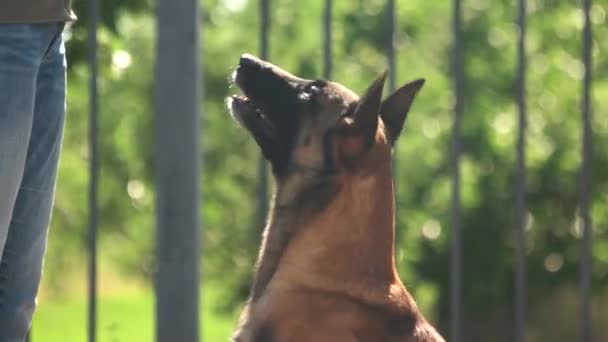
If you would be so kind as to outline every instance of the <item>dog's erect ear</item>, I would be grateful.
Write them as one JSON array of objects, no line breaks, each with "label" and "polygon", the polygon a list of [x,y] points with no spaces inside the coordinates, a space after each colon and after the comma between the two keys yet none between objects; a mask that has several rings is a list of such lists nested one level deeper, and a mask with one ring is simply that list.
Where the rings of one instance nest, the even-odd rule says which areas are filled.
[{"label": "dog's erect ear", "polygon": [[417,93],[425,83],[425,79],[418,79],[409,83],[408,83],[399,89],[382,102],[380,111],[380,115],[384,123],[388,140],[392,145],[397,140],[403,128],[406,117],[413,101]]},{"label": "dog's erect ear", "polygon": [[344,116],[341,120],[341,125],[338,131],[339,136],[338,143],[339,159],[346,165],[351,164],[358,159],[358,157],[372,146],[378,129],[379,116],[383,87],[386,76],[386,72],[384,72],[370,85],[366,92],[355,105],[354,109],[350,115]]},{"label": "dog's erect ear", "polygon": [[353,128],[358,135],[363,138],[365,144],[371,144],[376,134],[378,123],[378,114],[380,110],[383,88],[387,72],[385,71],[370,85],[366,92],[360,100],[353,115],[354,124]]}]

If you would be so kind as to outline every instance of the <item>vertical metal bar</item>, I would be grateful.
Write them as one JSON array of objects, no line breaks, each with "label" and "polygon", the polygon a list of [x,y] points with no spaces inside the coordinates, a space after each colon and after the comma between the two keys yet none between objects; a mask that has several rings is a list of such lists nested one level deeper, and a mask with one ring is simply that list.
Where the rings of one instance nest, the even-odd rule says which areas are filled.
[{"label": "vertical metal bar", "polygon": [[324,58],[323,71],[323,77],[326,79],[330,79],[332,75],[332,14],[333,0],[325,0],[324,14],[323,18],[323,54]]},{"label": "vertical metal bar", "polygon": [[200,255],[199,184],[200,152],[199,146],[200,124],[199,120],[201,91],[200,72],[199,30],[201,24],[198,0],[157,0],[157,58],[155,68],[156,131],[155,156],[157,195],[157,271],[155,276],[156,294],[156,341],[163,342],[181,341],[192,342],[199,340],[199,269]]},{"label": "vertical metal bar", "polygon": [[460,184],[460,167],[461,139],[460,132],[463,103],[463,76],[462,53],[461,10],[461,0],[454,0],[453,5],[453,35],[452,68],[454,92],[455,96],[454,107],[454,118],[452,130],[452,139],[450,155],[450,166],[452,175],[451,216],[452,226],[450,268],[450,342],[461,342],[462,290],[461,291],[462,284],[461,280],[462,274],[462,256]]},{"label": "vertical metal bar", "polygon": [[[386,41],[387,39],[386,51],[388,67],[388,93],[391,94],[395,91],[396,75],[395,48],[395,23],[396,19],[395,10],[395,0],[387,0],[387,34]],[[397,187],[397,175],[398,171],[397,162],[397,144],[393,148],[393,158],[391,167],[393,178],[394,199],[395,213],[395,245],[398,245],[400,240],[401,232],[397,224],[398,220],[397,221],[399,210],[399,199]],[[395,250],[397,250],[397,246],[395,246]]]},{"label": "vertical metal bar", "polygon": [[387,5],[387,24],[388,28],[387,33],[388,34],[387,41],[387,59],[389,72],[388,79],[388,92],[391,93],[395,91],[396,74],[395,51],[395,24],[396,20],[395,15],[395,0],[388,0]]},{"label": "vertical metal bar", "polygon": [[518,122],[519,125],[517,147],[517,177],[516,200],[516,247],[515,252],[516,256],[515,273],[515,295],[514,322],[515,342],[525,342],[525,328],[527,304],[527,285],[526,248],[525,230],[526,220],[526,201],[525,190],[526,186],[525,139],[527,122],[526,103],[526,52],[525,48],[526,28],[526,0],[518,0],[518,49],[517,56],[518,60],[517,77],[517,88]]},{"label": "vertical metal bar", "polygon": [[590,121],[591,121],[591,106],[590,97],[592,77],[592,56],[591,52],[592,46],[592,36],[590,20],[590,16],[591,0],[582,0],[584,20],[584,26],[582,34],[583,45],[582,50],[584,69],[583,90],[581,106],[582,112],[583,141],[582,148],[582,163],[580,173],[580,213],[582,220],[582,233],[580,267],[580,295],[581,299],[580,312],[580,342],[590,342],[592,339],[591,310],[590,304],[591,270],[592,256],[591,252],[592,244],[592,224],[589,209],[590,196],[589,191],[591,176],[591,157],[592,141]]},{"label": "vertical metal bar", "polygon": [[[268,195],[267,193],[268,185],[267,174],[268,176],[266,161],[264,157],[260,156],[258,164],[258,176],[259,180],[258,191],[258,209],[259,229],[263,230],[265,225],[266,215],[268,208]],[[259,12],[260,16],[260,56],[263,60],[267,60],[269,55],[268,51],[269,31],[270,26],[269,13],[269,0],[260,0]]]},{"label": "vertical metal bar", "polygon": [[269,9],[269,0],[260,0],[260,54],[262,59],[266,60],[268,57],[268,50],[269,30],[270,26]]},{"label": "vertical metal bar", "polygon": [[98,89],[97,85],[98,73],[97,46],[97,30],[99,18],[99,0],[91,0],[89,10],[88,46],[89,82],[89,103],[90,107],[89,124],[89,153],[90,161],[89,166],[90,170],[89,189],[89,227],[88,241],[89,257],[88,302],[88,341],[92,342],[96,341],[97,288],[97,240],[98,218],[98,192],[99,170],[98,147]]}]

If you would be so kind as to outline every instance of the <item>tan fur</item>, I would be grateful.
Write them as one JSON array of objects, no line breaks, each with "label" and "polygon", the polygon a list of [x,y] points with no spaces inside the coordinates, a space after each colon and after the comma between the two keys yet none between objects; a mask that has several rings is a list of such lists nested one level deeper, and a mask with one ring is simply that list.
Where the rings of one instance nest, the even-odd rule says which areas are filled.
[{"label": "tan fur", "polygon": [[[394,235],[392,182],[390,176],[390,148],[384,143],[376,146],[361,174],[344,176],[340,181],[340,190],[328,208],[311,220],[291,212],[291,217],[279,220],[297,225],[290,230],[297,233],[289,242],[281,256],[276,272],[262,295],[250,313],[248,328],[254,331],[265,322],[271,322],[276,331],[278,341],[421,341],[444,341],[422,317],[413,299],[401,283],[395,269],[393,250]],[[392,314],[410,317],[414,320],[413,332],[408,336],[389,336],[386,331],[386,318]],[[278,226],[268,225],[269,233]]]},{"label": "tan fur", "polygon": [[284,249],[293,232],[297,230],[298,222],[302,220],[306,220],[308,212],[294,212],[290,206],[305,186],[313,182],[322,161],[321,135],[330,127],[334,125],[340,113],[346,108],[349,103],[359,100],[358,96],[343,86],[332,82],[332,91],[328,92],[321,102],[322,111],[316,120],[307,122],[300,132],[291,163],[293,167],[291,174],[287,177],[277,182],[268,223],[265,229],[258,259],[255,282],[252,288],[251,298],[256,301],[275,271]]},{"label": "tan fur", "polygon": [[[304,116],[297,132],[286,174],[276,177],[272,207],[264,234],[250,299],[242,313],[238,328],[233,337],[237,342],[352,342],[444,342],[442,338],[420,313],[414,300],[403,285],[396,271],[394,257],[394,209],[391,170],[391,145],[394,139],[387,138],[383,121],[378,117],[371,140],[365,138],[365,130],[355,126],[360,122],[372,122],[369,116],[364,119],[342,116],[352,103],[367,102],[340,84],[330,82],[318,100],[320,111],[314,115]],[[330,176],[321,174],[324,161],[323,138],[329,130],[336,133],[331,148],[337,170]],[[367,115],[379,116],[372,95],[370,105],[356,108],[373,108]]]}]

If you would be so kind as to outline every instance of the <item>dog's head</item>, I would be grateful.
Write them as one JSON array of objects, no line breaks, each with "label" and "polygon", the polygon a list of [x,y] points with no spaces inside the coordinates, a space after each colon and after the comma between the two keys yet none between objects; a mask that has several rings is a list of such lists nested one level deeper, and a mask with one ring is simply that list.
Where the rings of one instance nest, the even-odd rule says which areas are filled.
[{"label": "dog's head", "polygon": [[382,101],[382,93],[385,77],[385,73],[373,82],[361,97],[339,83],[323,80],[310,80],[297,77],[274,65],[250,55],[241,56],[239,64],[233,75],[234,81],[244,94],[231,96],[227,102],[233,117],[248,130],[260,147],[265,158],[271,163],[273,172],[279,182],[293,176],[301,177],[300,186],[323,183],[322,180],[348,173],[357,172],[368,165],[370,152],[379,148],[389,151],[402,130],[408,111],[416,94],[425,81],[420,79],[407,84]]}]

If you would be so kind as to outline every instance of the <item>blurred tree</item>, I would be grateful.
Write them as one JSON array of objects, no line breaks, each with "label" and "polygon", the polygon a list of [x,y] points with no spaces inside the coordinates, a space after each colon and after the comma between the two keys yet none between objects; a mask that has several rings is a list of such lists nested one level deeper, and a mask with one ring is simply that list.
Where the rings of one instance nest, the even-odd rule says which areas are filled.
[{"label": "blurred tree", "polygon": [[[465,71],[462,172],[465,332],[470,339],[500,341],[489,329],[510,331],[513,273],[513,239],[515,188],[515,141],[517,125],[514,91],[516,28],[513,1],[470,0],[463,4]],[[581,134],[580,107],[582,68],[580,57],[582,18],[577,1],[534,1],[529,1],[528,62],[529,127],[527,136],[529,300],[531,307],[544,303],[554,292],[577,283],[580,227],[577,216]],[[427,77],[427,83],[413,109],[398,148],[398,227],[401,231],[397,258],[401,273],[424,309],[445,325],[448,311],[450,178],[447,164],[450,138],[452,96],[448,57],[451,46],[451,7],[449,1],[416,1],[398,2],[397,84],[419,77]],[[154,17],[149,0],[103,1],[103,25],[100,29],[101,93],[101,254],[130,275],[147,277],[153,272],[154,200],[152,134],[153,110]],[[202,123],[203,171],[204,272],[206,281],[226,285],[226,292],[245,296],[258,241],[254,239],[258,151],[249,137],[231,121],[224,108],[224,98],[230,93],[228,78],[241,53],[259,51],[257,2],[245,0],[208,0],[203,3],[204,110]],[[68,49],[71,62],[69,112],[46,275],[59,290],[63,274],[56,270],[80,263],[86,230],[86,181],[87,71],[85,61],[87,2],[76,2],[80,20],[74,27]],[[597,2],[593,7],[594,55],[592,211],[594,230],[593,286],[597,290],[605,289],[608,282],[608,121],[604,111],[608,103],[608,60],[608,27],[606,23],[608,4]],[[380,0],[334,1],[334,78],[359,92],[385,65],[385,2]],[[276,0],[272,2],[270,60],[308,78],[321,76],[321,1]]]}]

